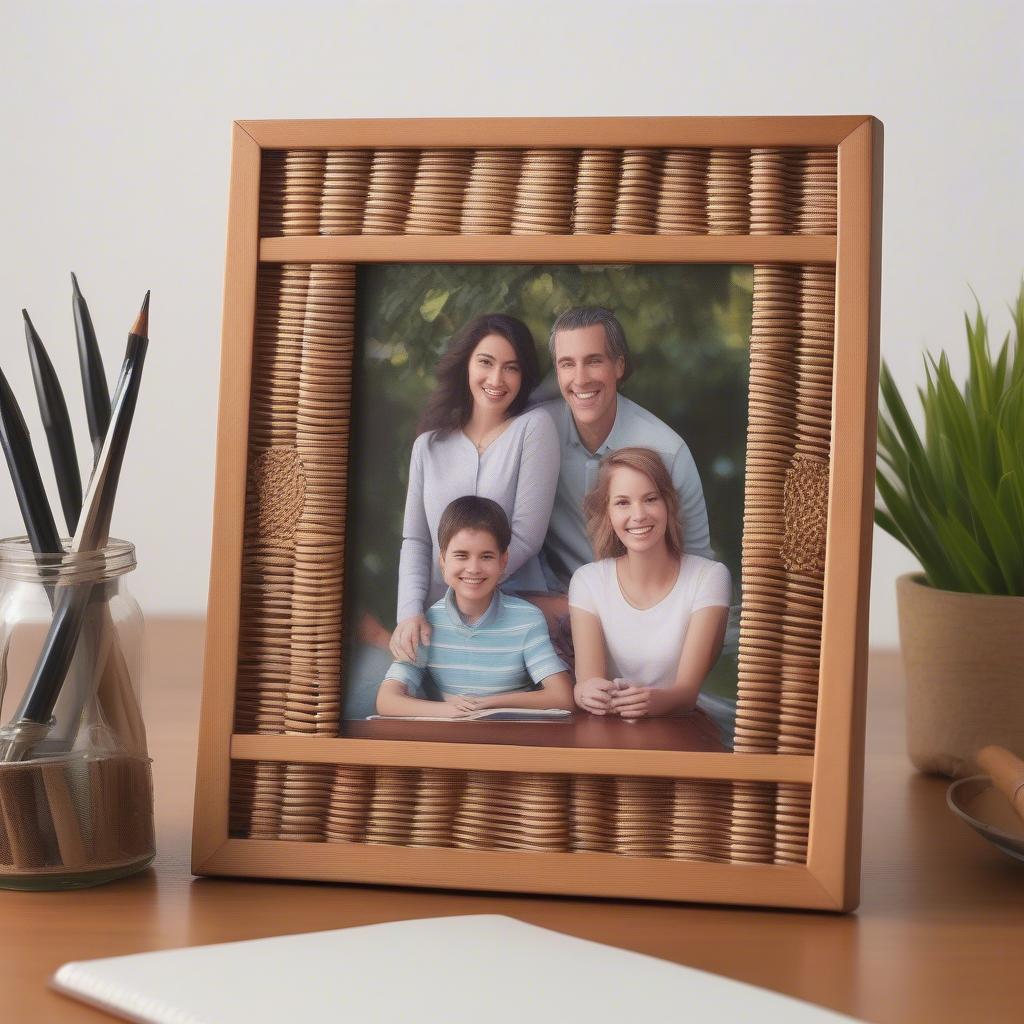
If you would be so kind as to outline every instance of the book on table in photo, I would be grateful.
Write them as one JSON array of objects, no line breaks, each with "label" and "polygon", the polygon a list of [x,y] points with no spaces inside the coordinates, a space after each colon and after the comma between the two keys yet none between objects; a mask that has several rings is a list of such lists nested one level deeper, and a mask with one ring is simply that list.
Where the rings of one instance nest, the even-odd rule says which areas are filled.
[{"label": "book on table in photo", "polygon": [[499,722],[569,722],[573,713],[565,709],[492,708],[473,712],[458,718],[435,716],[404,716],[370,715],[367,720],[438,722],[465,722],[476,721]]}]

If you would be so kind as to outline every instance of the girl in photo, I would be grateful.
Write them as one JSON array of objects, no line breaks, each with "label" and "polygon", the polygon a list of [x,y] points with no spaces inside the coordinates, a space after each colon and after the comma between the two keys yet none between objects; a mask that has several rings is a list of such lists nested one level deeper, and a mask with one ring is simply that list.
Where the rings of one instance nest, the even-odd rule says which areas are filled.
[{"label": "girl in photo", "polygon": [[516,317],[488,313],[470,320],[457,334],[436,368],[436,387],[427,402],[412,451],[400,557],[396,626],[389,645],[395,660],[415,662],[417,647],[429,645],[431,630],[424,612],[447,592],[439,567],[438,526],[444,509],[459,496],[474,495],[494,499],[507,515],[512,532],[503,592],[547,590],[538,555],[548,527],[558,479],[560,451],[556,429],[549,415],[541,409],[526,410],[527,399],[540,378],[535,342],[527,326]]},{"label": "girl in photo", "polygon": [[572,577],[568,591],[577,679],[573,695],[579,707],[595,715],[617,714],[624,719],[685,714],[700,708],[716,722],[730,746],[736,709],[732,702],[701,693],[701,687],[720,654],[727,624],[732,586],[729,570],[721,563],[685,551],[676,490],[660,456],[650,449],[633,447],[615,451],[602,460],[596,485],[585,497],[584,510],[589,535],[598,561],[580,567]]}]

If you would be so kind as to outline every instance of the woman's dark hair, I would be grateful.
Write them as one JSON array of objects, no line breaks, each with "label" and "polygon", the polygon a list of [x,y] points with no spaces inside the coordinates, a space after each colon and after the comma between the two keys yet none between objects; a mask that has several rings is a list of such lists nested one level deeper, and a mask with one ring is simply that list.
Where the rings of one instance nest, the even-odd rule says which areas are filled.
[{"label": "woman's dark hair", "polygon": [[437,431],[439,439],[464,427],[472,414],[473,401],[468,382],[468,368],[470,357],[480,341],[488,335],[495,334],[505,338],[515,350],[521,373],[521,388],[508,408],[507,417],[514,417],[523,411],[533,390],[541,378],[534,339],[527,325],[515,317],[491,313],[476,317],[464,325],[453,338],[447,350],[438,362],[435,372],[436,382],[419,422],[418,433]]}]

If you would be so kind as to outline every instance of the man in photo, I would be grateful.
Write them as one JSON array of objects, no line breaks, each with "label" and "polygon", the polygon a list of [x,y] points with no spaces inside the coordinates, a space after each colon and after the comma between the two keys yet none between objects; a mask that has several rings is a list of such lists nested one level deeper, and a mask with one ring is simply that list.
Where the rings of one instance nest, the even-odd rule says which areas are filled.
[{"label": "man in photo", "polygon": [[[572,685],[565,666],[553,649],[543,615],[534,605],[497,589],[508,562],[511,531],[507,516],[497,501],[477,496],[463,496],[452,501],[443,512],[438,526],[439,563],[448,592],[426,611],[430,631],[429,644],[420,647],[417,662],[397,661],[392,664],[377,694],[376,709],[380,715],[460,718],[488,708],[549,709],[573,709]],[[441,701],[423,697],[426,673],[441,693]]]},{"label": "man in photo", "polygon": [[576,307],[560,315],[552,327],[548,344],[561,396],[542,405],[555,422],[560,442],[561,464],[553,510],[543,550],[550,590],[564,594],[574,572],[582,565],[596,561],[585,525],[584,498],[597,484],[599,464],[604,456],[625,447],[654,449],[664,462],[678,496],[686,551],[712,559],[708,519],[701,481],[694,459],[685,441],[657,416],[618,392],[618,387],[628,379],[633,369],[623,328],[613,312],[601,307]]}]

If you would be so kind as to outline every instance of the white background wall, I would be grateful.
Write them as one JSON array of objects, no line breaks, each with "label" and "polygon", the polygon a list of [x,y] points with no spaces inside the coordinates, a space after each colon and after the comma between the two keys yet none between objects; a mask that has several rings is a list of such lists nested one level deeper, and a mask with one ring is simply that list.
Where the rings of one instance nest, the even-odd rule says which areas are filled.
[{"label": "white background wall", "polygon": [[[231,121],[238,118],[555,115],[793,114],[872,113],[884,120],[886,132],[882,350],[906,389],[918,382],[923,347],[950,347],[956,367],[964,368],[962,314],[974,288],[1001,333],[1024,266],[1022,8],[1017,3],[621,2],[516,3],[216,2],[170,4],[37,2],[9,5],[0,42],[0,93],[6,98],[0,184],[5,234],[0,279],[0,362],[25,407],[48,482],[52,481],[23,342],[20,308],[27,305],[65,382],[81,452],[89,449],[73,339],[68,271],[75,269],[91,305],[111,381],[116,373],[126,334],[146,287],[154,290],[149,361],[114,521],[114,533],[137,541],[140,563],[133,587],[148,614],[203,612],[209,560],[218,360]],[[873,574],[872,643],[897,643],[893,579],[914,564],[892,541],[877,535]],[[0,479],[0,534],[21,532],[17,507],[5,474]]]}]

